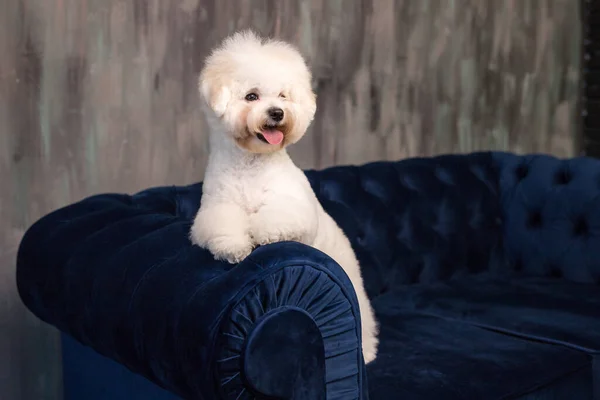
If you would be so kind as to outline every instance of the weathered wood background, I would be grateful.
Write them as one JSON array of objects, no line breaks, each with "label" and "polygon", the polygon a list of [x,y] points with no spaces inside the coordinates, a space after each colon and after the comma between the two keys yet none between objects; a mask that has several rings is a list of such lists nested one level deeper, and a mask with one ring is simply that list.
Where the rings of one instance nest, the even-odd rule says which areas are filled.
[{"label": "weathered wood background", "polygon": [[301,167],[322,167],[335,164],[484,149],[549,152],[565,156],[576,151],[577,111],[580,53],[580,2],[572,0],[255,0],[0,0],[0,261],[0,399],[53,400],[61,398],[59,344],[56,332],[36,320],[19,302],[14,282],[15,250],[23,232],[38,216],[97,191],[134,191],[152,185],[186,183],[201,180],[207,152],[206,126],[198,110],[197,75],[208,49],[234,29],[249,27],[296,42],[313,65],[319,98],[317,119],[311,131],[291,152]]}]

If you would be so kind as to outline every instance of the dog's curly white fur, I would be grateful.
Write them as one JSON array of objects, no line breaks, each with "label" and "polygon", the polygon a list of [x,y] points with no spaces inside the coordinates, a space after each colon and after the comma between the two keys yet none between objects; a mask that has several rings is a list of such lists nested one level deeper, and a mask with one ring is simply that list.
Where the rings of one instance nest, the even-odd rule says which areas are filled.
[{"label": "dog's curly white fur", "polygon": [[208,57],[199,78],[199,88],[210,127],[210,153],[203,186],[203,197],[191,231],[191,238],[194,243],[207,249],[218,259],[236,263],[242,261],[256,246],[286,240],[297,241],[314,247],[329,255],[342,266],[352,282],[359,301],[362,325],[363,354],[367,363],[376,359],[378,344],[378,328],[370,302],[365,291],[359,265],[349,241],[337,224],[324,210],[317,199],[303,171],[294,165],[285,148],[296,142],[304,135],[316,112],[316,97],[311,88],[311,73],[299,52],[287,43],[270,39],[263,39],[248,30],[231,35]]}]

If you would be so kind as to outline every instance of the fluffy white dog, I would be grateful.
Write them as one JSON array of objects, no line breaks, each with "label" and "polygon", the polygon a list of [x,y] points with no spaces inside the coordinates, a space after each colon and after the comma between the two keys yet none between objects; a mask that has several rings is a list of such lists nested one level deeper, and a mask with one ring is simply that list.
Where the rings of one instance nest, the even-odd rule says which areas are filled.
[{"label": "fluffy white dog", "polygon": [[359,301],[362,323],[363,354],[367,364],[376,358],[378,343],[378,328],[371,305],[365,291],[358,262],[348,239],[336,223],[324,210],[317,199],[303,171],[294,165],[285,148],[296,142],[304,135],[316,112],[316,97],[311,88],[311,74],[303,58],[297,50],[287,43],[260,38],[251,31],[237,33],[230,37],[208,57],[199,78],[199,89],[205,101],[204,107],[210,126],[210,153],[204,181],[201,205],[191,230],[191,238],[194,243],[209,250],[217,259],[235,263],[242,261],[256,246],[286,240],[297,241],[314,247],[329,255],[342,266],[352,282]]}]

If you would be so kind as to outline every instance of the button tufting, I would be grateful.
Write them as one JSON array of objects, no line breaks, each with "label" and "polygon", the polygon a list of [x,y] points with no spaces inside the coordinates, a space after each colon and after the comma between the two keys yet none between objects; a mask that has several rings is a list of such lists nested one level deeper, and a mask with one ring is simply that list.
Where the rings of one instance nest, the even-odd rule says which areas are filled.
[{"label": "button tufting", "polygon": [[584,217],[580,217],[575,220],[573,227],[573,235],[577,237],[580,236],[586,236],[589,232],[589,227],[587,222]]},{"label": "button tufting", "polygon": [[539,211],[535,211],[531,213],[530,214],[527,221],[527,226],[530,228],[538,228],[542,226],[542,216],[540,212]]},{"label": "button tufting", "polygon": [[390,290],[390,286],[387,284],[385,284],[380,290],[378,295],[383,295],[389,292]]},{"label": "button tufting", "polygon": [[518,180],[522,180],[528,175],[529,171],[528,165],[522,164],[516,168],[515,173]]},{"label": "button tufting", "polygon": [[515,271],[519,272],[523,271],[524,267],[522,259],[519,257],[518,257],[514,259],[513,266]]},{"label": "button tufting", "polygon": [[414,264],[410,270],[410,281],[408,281],[412,284],[420,282],[420,278],[425,268],[425,264],[424,260],[417,260]]},{"label": "button tufting", "polygon": [[559,172],[555,175],[554,180],[555,184],[560,185],[567,185],[572,179],[572,174],[569,170],[563,169],[562,169],[558,171]]},{"label": "button tufting", "polygon": [[356,236],[356,241],[358,245],[363,246],[364,246],[366,242],[365,237],[365,233],[364,231],[360,231]]},{"label": "button tufting", "polygon": [[563,277],[563,273],[561,269],[557,266],[553,264],[552,263],[549,267],[549,271],[550,277],[555,278],[561,278]]}]

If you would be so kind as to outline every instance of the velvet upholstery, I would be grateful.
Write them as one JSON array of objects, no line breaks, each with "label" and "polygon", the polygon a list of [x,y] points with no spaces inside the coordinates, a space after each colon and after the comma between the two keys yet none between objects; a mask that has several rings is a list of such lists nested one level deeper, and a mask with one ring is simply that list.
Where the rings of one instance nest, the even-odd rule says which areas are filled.
[{"label": "velvet upholstery", "polygon": [[30,311],[62,331],[66,399],[241,399],[264,398],[318,399],[563,399],[600,399],[600,161],[584,158],[560,160],[551,156],[485,152],[442,156],[305,171],[320,201],[349,237],[361,263],[366,287],[382,327],[379,358],[365,369],[360,350],[360,318],[354,290],[340,266],[323,253],[299,243],[284,242],[258,248],[238,266],[214,261],[207,251],[191,245],[187,234],[201,198],[202,185],[151,188],[135,195],[107,194],[90,197],[45,216],[28,230],[19,248],[17,278],[20,295]]}]

